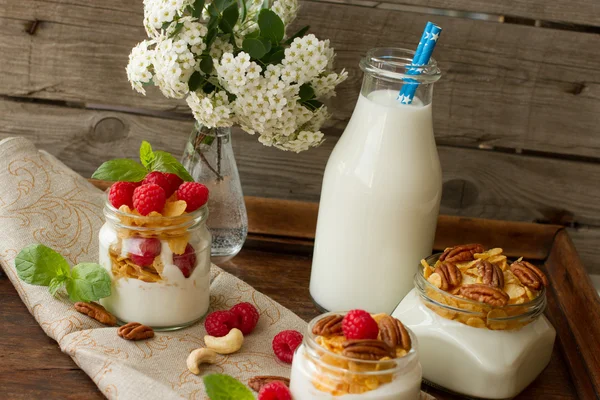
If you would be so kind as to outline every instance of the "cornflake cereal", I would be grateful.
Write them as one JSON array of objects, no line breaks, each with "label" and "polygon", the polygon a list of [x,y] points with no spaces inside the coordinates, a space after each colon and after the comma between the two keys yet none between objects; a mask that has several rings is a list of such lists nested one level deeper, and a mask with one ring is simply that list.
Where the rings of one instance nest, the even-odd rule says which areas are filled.
[{"label": "cornflake cereal", "polygon": [[[340,396],[348,394],[359,394],[374,390],[383,385],[393,381],[393,373],[386,374],[366,375],[360,373],[391,370],[397,366],[394,360],[405,356],[410,349],[410,338],[407,343],[403,343],[395,334],[390,335],[385,324],[397,324],[398,328],[403,329],[406,334],[405,338],[410,336],[400,321],[386,314],[372,314],[373,319],[377,322],[380,329],[378,339],[369,342],[376,342],[370,346],[387,348],[391,352],[390,356],[384,356],[376,359],[381,362],[377,363],[365,362],[358,356],[364,356],[364,360],[373,360],[369,351],[369,344],[364,344],[358,351],[357,358],[349,357],[344,351],[349,342],[340,329],[331,334],[316,335],[315,342],[325,349],[339,356],[323,353],[320,357],[320,362],[316,364],[316,372],[313,378],[313,386],[323,392],[327,392],[334,396]],[[313,333],[317,334],[318,321],[313,329]],[[397,343],[393,348],[387,343]]]},{"label": "cornflake cereal", "polygon": [[[514,318],[526,312],[528,303],[536,299],[547,279],[538,268],[520,258],[510,264],[502,248],[494,248],[478,253],[472,253],[473,248],[484,248],[480,245],[460,245],[445,250],[444,254],[452,253],[454,259],[460,260],[453,263],[461,273],[460,284],[453,286],[448,284],[448,277],[444,271],[448,271],[448,266],[437,268],[448,261],[437,261],[433,266],[428,264],[426,260],[421,260],[424,278],[439,290],[430,287],[426,287],[426,295],[432,302],[424,302],[427,306],[442,317],[460,322],[473,327],[497,330],[518,329],[531,321]],[[489,276],[501,277],[494,282],[504,283],[502,287],[497,287],[483,276],[482,271],[486,268],[479,268],[484,260],[490,263],[492,268],[487,264]]]},{"label": "cornflake cereal", "polygon": [[190,240],[190,236],[185,225],[192,218],[186,213],[187,203],[182,200],[178,200],[176,194],[167,199],[161,214],[152,210],[147,216],[142,216],[138,211],[125,205],[120,206],[118,217],[122,227],[116,229],[119,241],[111,247],[109,251],[112,262],[112,273],[117,278],[125,277],[137,279],[147,282],[158,282],[163,280],[162,272],[164,267],[159,255],[148,265],[139,265],[130,258],[122,255],[123,240],[134,238],[148,238],[166,241],[173,255],[183,255]]}]

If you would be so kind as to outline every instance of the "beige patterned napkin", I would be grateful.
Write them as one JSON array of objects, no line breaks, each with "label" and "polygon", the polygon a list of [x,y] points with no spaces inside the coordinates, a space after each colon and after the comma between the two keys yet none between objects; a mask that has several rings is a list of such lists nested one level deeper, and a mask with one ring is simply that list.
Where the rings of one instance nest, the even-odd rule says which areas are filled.
[{"label": "beige patterned napkin", "polygon": [[[199,324],[177,332],[157,333],[154,339],[137,342],[124,341],[116,335],[116,328],[106,327],[76,312],[65,294],[56,298],[51,295],[46,287],[32,286],[20,281],[15,271],[14,260],[20,249],[34,242],[42,243],[55,249],[67,258],[72,265],[85,261],[97,262],[98,246],[97,234],[103,223],[101,192],[50,154],[37,150],[33,144],[24,138],[10,138],[0,141],[0,222],[3,228],[0,232],[0,264],[30,311],[47,335],[57,341],[62,351],[70,355],[80,368],[90,376],[101,391],[110,399],[207,399],[201,378],[187,371],[185,360],[190,351],[203,345],[204,325]],[[202,368],[208,372],[228,373],[243,382],[256,375],[270,375],[289,376],[290,367],[280,362],[273,354],[270,343],[275,334],[285,329],[305,330],[306,324],[296,315],[235,277],[212,265],[211,310],[228,308],[241,301],[249,301],[256,305],[261,315],[256,331],[246,337],[241,352],[222,357],[217,364]]]}]

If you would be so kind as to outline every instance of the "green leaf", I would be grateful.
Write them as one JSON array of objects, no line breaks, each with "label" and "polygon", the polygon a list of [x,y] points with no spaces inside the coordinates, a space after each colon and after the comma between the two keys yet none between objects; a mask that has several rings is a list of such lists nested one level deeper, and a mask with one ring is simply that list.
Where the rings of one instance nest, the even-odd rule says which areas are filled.
[{"label": "green leaf", "polygon": [[302,28],[292,36],[288,39],[286,40],[285,44],[290,45],[296,38],[304,36],[304,35],[310,28],[310,26],[306,26]]},{"label": "green leaf", "polygon": [[175,28],[171,34],[171,37],[173,37],[177,35],[180,32],[184,25],[183,23],[177,23],[175,27]]},{"label": "green leaf", "polygon": [[208,50],[217,36],[218,32],[218,30],[216,26],[218,23],[218,18],[214,19],[215,23],[214,27],[210,27],[211,23],[211,21],[213,21],[212,17],[207,26],[208,31],[205,40],[207,47]]},{"label": "green leaf", "polygon": [[103,163],[93,174],[92,178],[96,179],[114,181],[123,181],[136,182],[140,181],[145,177],[147,170],[142,165],[135,161],[130,159],[114,159]]},{"label": "green leaf", "polygon": [[202,88],[203,91],[207,94],[209,94],[213,92],[216,88],[217,87],[213,84],[209,82],[207,82]]},{"label": "green leaf", "polygon": [[269,50],[266,46],[264,41],[259,38],[245,38],[242,44],[242,48],[245,52],[249,54],[251,58],[256,59],[261,59]]},{"label": "green leaf", "polygon": [[271,10],[267,9],[262,9],[259,14],[258,19],[258,23],[262,37],[264,37],[268,39],[275,44],[279,44],[283,38],[285,31],[285,27],[283,22],[277,14]]},{"label": "green leaf", "polygon": [[185,181],[194,181],[193,177],[189,174],[187,170],[183,167],[175,157],[169,153],[162,151],[156,151],[155,154],[156,158],[153,167],[153,171],[158,171],[162,172],[173,173],[177,175]]},{"label": "green leaf", "polygon": [[164,22],[162,26],[161,27],[162,30],[165,30],[170,26],[171,22],[172,21],[167,21],[169,22]]},{"label": "green leaf", "polygon": [[268,54],[263,57],[262,61],[265,63],[273,64],[277,64],[281,62],[285,56],[285,52],[284,48],[280,46],[276,46],[271,49]]},{"label": "green leaf", "polygon": [[188,85],[190,92],[194,92],[195,91],[203,85],[206,81],[205,77],[198,71],[195,71],[190,77],[189,82],[188,80]]},{"label": "green leaf", "polygon": [[49,292],[54,296],[56,296],[57,291],[61,289],[64,285],[69,276],[64,275],[61,275],[61,276],[53,278],[49,286]]},{"label": "green leaf", "polygon": [[205,0],[195,0],[193,6],[192,16],[195,18],[201,18],[203,9],[205,4]]},{"label": "green leaf", "polygon": [[211,374],[204,377],[203,379],[206,391],[206,393],[211,400],[254,400],[254,396],[248,388],[236,379],[228,375],[220,374]]},{"label": "green leaf", "polygon": [[219,26],[224,33],[233,33],[233,29],[239,17],[239,12],[237,0],[223,11],[222,17],[219,23]]},{"label": "green leaf", "polygon": [[211,56],[210,55],[201,59],[200,66],[201,71],[208,75],[210,75],[213,69],[213,60]]},{"label": "green leaf", "polygon": [[140,148],[140,160],[143,166],[148,170],[149,170],[155,158],[152,148],[149,142],[145,141],[142,141]]},{"label": "green leaf", "polygon": [[305,83],[300,87],[299,91],[300,101],[303,102],[313,99],[315,95],[314,89],[312,87],[309,83]]},{"label": "green leaf", "polygon": [[93,263],[81,263],[74,267],[71,272],[71,276],[67,281],[67,290],[70,299],[74,302],[82,301],[85,302],[95,301],[111,295],[111,279],[107,271],[101,265]]},{"label": "green leaf", "polygon": [[256,31],[251,32],[246,35],[245,34],[245,38],[258,38],[260,34],[260,31],[258,30],[254,30]]},{"label": "green leaf", "polygon": [[30,284],[44,286],[49,286],[54,278],[62,276],[69,276],[70,272],[69,264],[59,253],[48,247],[41,244],[33,244],[22,249],[15,259],[15,265],[19,278],[25,282]]}]

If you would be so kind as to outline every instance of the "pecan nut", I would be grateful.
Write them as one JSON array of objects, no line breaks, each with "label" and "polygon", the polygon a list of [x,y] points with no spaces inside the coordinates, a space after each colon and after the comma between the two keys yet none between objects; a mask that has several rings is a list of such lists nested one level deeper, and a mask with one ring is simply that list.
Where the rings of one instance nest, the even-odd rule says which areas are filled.
[{"label": "pecan nut", "polygon": [[75,302],[74,307],[77,311],[90,317],[94,319],[103,324],[110,326],[115,326],[117,322],[116,317],[107,311],[102,305],[95,303]]},{"label": "pecan nut", "polygon": [[469,299],[488,304],[494,307],[502,307],[506,305],[510,299],[508,295],[503,291],[501,289],[486,285],[480,284],[465,284],[460,289],[459,294]]},{"label": "pecan nut", "polygon": [[474,254],[478,253],[482,253],[485,249],[481,244],[465,244],[446,249],[440,257],[439,260],[441,261],[456,262],[470,261],[474,259]]},{"label": "pecan nut", "polygon": [[385,357],[394,358],[395,356],[395,350],[383,341],[376,339],[358,339],[354,340],[348,340],[342,343],[343,350],[342,355],[351,358],[363,360],[379,360]]},{"label": "pecan nut", "polygon": [[434,272],[441,276],[441,284],[440,289],[447,291],[461,284],[462,280],[462,275],[461,270],[457,268],[455,264],[448,262],[443,262],[435,268]]},{"label": "pecan nut", "polygon": [[255,391],[258,392],[266,385],[270,383],[275,381],[279,381],[289,387],[290,379],[285,377],[277,376],[256,376],[248,380],[248,386]]},{"label": "pecan nut", "polygon": [[500,267],[485,260],[480,260],[477,265],[478,272],[482,278],[483,284],[502,289],[504,286],[504,275],[502,270]]},{"label": "pecan nut", "polygon": [[316,335],[325,336],[341,335],[343,333],[342,329],[342,325],[343,317],[337,314],[324,317],[316,322],[312,329],[312,333]]},{"label": "pecan nut", "polygon": [[142,340],[154,337],[154,332],[151,327],[135,322],[130,322],[118,328],[117,334],[124,339],[129,340]]},{"label": "pecan nut", "polygon": [[522,284],[532,289],[538,290],[542,288],[542,286],[548,286],[548,281],[546,276],[539,268],[532,264],[526,261],[520,261],[511,263],[510,270],[519,280]]},{"label": "pecan nut", "polygon": [[407,351],[411,349],[411,339],[407,330],[399,320],[393,317],[386,315],[385,317],[381,318],[378,324],[380,332],[380,339],[393,349],[399,347]]}]

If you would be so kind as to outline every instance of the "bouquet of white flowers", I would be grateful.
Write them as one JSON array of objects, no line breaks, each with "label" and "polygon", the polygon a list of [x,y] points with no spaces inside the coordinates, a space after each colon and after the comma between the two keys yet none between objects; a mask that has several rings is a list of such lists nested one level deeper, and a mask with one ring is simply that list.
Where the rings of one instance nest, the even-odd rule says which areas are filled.
[{"label": "bouquet of white flowers", "polygon": [[318,40],[312,33],[305,36],[308,26],[291,36],[286,36],[286,27],[295,19],[298,8],[297,0],[174,0],[144,0],[144,23],[149,39],[138,44],[130,53],[127,75],[134,89],[145,94],[144,85],[153,84],[168,98],[185,98],[197,121],[206,128],[229,127],[236,124],[250,134],[259,133],[259,141],[265,145],[298,152],[317,146],[324,140],[320,128],[330,115],[321,101],[335,95],[335,87],[348,77],[345,71],[333,72],[334,51],[327,40]]}]

